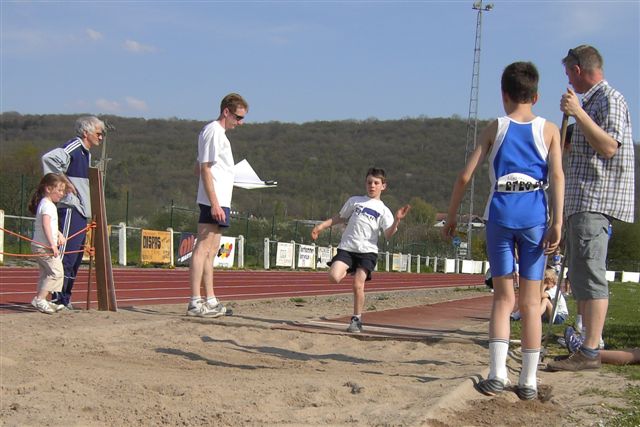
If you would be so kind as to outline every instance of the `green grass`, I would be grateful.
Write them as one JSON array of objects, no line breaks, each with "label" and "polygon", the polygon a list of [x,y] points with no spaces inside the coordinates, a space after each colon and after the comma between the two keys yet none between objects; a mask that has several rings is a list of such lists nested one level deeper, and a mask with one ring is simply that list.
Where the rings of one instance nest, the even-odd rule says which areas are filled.
[{"label": "green grass", "polygon": [[[603,333],[603,337],[607,349],[619,349],[640,347],[640,285],[636,283],[629,283],[611,282],[610,287],[610,295],[608,312]],[[627,400],[628,408],[611,408],[619,413],[605,425],[614,426],[640,426],[640,385],[632,384],[623,392],[623,397]],[[566,354],[566,350],[557,343],[557,338],[562,336],[565,326],[575,324],[576,312],[576,303],[572,297],[567,297],[567,303],[570,314],[565,325],[552,325],[551,338],[546,347],[548,351],[548,357],[561,354]],[[603,365],[602,369],[609,372],[613,372],[635,381],[640,381],[640,364],[623,366]],[[521,322],[511,322],[511,337],[519,340],[521,333]],[[589,392],[604,395],[601,391],[590,388]],[[544,323],[543,328],[543,338],[547,332],[548,324]]]}]

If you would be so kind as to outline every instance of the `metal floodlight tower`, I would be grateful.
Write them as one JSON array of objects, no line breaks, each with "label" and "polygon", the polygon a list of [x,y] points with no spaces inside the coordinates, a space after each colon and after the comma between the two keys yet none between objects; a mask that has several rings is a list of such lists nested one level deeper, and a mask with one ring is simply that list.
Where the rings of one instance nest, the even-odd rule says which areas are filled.
[{"label": "metal floodlight tower", "polygon": [[[477,142],[478,104],[480,65],[482,14],[483,11],[491,11],[493,8],[493,4],[482,5],[482,0],[473,3],[472,9],[477,10],[477,18],[475,40],[474,57],[472,79],[469,106],[465,154],[465,165],[472,152],[476,149]],[[469,214],[467,224],[467,258],[471,259],[472,221],[474,205],[475,177],[472,177],[469,193]]]}]

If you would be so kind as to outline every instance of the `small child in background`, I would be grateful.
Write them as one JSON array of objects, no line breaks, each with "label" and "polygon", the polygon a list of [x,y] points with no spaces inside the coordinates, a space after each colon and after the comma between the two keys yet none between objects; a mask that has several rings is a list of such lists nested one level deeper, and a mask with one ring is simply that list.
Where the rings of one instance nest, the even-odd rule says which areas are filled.
[{"label": "small child in background", "polygon": [[[555,268],[546,268],[541,293],[541,306],[542,322],[548,322],[552,315],[553,315],[553,324],[563,324],[566,320],[568,316],[568,309],[566,301],[562,293],[563,292],[557,292],[557,275]],[[558,298],[556,306],[555,314],[553,314],[553,303],[556,293],[558,293]]]},{"label": "small child in background", "polygon": [[51,302],[46,299],[53,292],[59,292],[62,288],[64,276],[63,266],[58,247],[65,243],[65,239],[58,229],[58,215],[55,203],[59,202],[64,197],[66,185],[63,177],[54,173],[49,173],[42,178],[27,208],[36,216],[33,235],[32,250],[36,257],[40,272],[36,296],[32,299],[32,305],[39,311],[46,314],[52,314],[65,307]]},{"label": "small child in background", "polygon": [[[545,271],[543,281],[541,287],[541,295],[540,310],[542,322],[548,322],[553,312],[553,303],[556,293],[557,274],[554,268],[548,267]],[[564,297],[561,291],[558,296],[557,306],[553,320],[553,324],[563,324],[566,320],[568,316],[568,308]],[[520,311],[516,311],[510,315],[512,320],[520,320],[521,316]]]}]

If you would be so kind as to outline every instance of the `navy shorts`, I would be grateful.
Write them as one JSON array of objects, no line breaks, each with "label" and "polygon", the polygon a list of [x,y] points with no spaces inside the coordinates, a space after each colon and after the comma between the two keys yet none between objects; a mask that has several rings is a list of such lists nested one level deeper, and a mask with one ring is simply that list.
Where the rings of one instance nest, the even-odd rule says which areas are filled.
[{"label": "navy shorts", "polygon": [[348,265],[347,273],[354,275],[358,268],[364,269],[367,273],[366,281],[371,280],[371,273],[375,269],[378,257],[377,253],[357,253],[348,251],[341,249],[337,249],[337,253],[329,263],[326,264],[330,265],[335,261],[341,261]]},{"label": "navy shorts", "polygon": [[211,206],[199,204],[200,210],[200,214],[199,218],[198,223],[207,224],[215,224],[219,226],[225,228],[230,226],[230,208],[226,207],[222,207],[225,213],[225,223],[219,223],[216,219],[212,217],[211,212]]}]

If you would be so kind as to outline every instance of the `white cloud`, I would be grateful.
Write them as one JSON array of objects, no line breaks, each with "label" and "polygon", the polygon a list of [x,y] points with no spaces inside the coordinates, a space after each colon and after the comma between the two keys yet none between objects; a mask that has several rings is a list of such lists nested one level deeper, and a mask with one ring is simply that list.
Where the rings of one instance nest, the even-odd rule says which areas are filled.
[{"label": "white cloud", "polygon": [[133,40],[126,40],[124,43],[124,48],[128,51],[134,53],[151,53],[156,51],[157,49],[156,47],[149,45],[145,45]]},{"label": "white cloud", "polygon": [[134,98],[129,96],[125,98],[126,103],[128,106],[130,108],[137,111],[148,111],[148,107],[145,101]]},{"label": "white cloud", "polygon": [[103,34],[97,31],[90,28],[87,28],[86,31],[87,36],[92,40],[95,41],[103,39]]},{"label": "white cloud", "polygon": [[97,107],[103,111],[112,113],[119,112],[121,111],[121,107],[119,103],[117,101],[113,101],[101,98],[97,100],[96,100],[95,104]]}]

